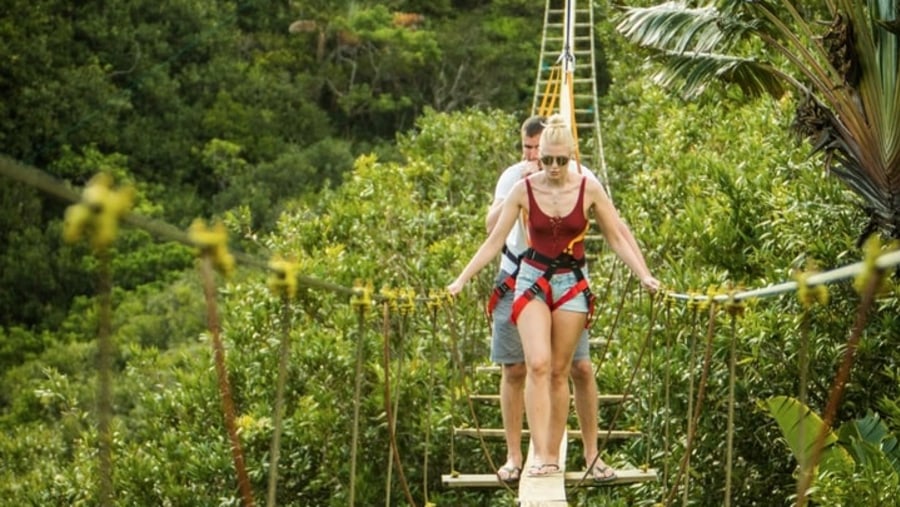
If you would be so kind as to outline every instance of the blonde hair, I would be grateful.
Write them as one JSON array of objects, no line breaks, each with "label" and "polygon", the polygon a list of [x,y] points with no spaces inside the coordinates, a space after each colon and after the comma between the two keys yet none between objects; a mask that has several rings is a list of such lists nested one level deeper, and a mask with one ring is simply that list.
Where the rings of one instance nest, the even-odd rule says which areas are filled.
[{"label": "blonde hair", "polygon": [[570,153],[574,151],[574,138],[571,130],[563,115],[557,113],[550,116],[544,124],[544,129],[541,135],[540,142],[542,149],[550,145],[563,145],[567,147]]}]

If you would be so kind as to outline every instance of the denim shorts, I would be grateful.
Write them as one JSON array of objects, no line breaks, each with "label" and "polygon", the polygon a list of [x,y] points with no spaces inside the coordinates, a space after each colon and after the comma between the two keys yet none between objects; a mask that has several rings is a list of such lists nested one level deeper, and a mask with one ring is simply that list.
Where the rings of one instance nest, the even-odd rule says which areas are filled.
[{"label": "denim shorts", "polygon": [[[520,265],[516,286],[516,297],[520,296],[532,286],[542,275],[544,270],[529,264],[523,260]],[[570,271],[552,275],[550,282],[552,300],[557,300],[569,291],[577,282],[575,274]],[[588,313],[588,300],[580,292],[556,309],[581,313]],[[540,293],[536,297],[547,303],[547,294]],[[588,271],[582,267],[582,272],[585,278],[588,279]]]},{"label": "denim shorts", "polygon": [[[511,312],[514,296],[513,291],[509,291],[498,302],[493,313],[491,349],[491,361],[498,364],[511,364],[524,363],[525,359],[520,337],[517,329],[511,320]],[[579,340],[572,361],[590,360],[589,339],[587,329],[585,329]],[[496,285],[505,280],[510,275],[502,270],[496,281]],[[520,284],[517,280],[516,287]]]}]

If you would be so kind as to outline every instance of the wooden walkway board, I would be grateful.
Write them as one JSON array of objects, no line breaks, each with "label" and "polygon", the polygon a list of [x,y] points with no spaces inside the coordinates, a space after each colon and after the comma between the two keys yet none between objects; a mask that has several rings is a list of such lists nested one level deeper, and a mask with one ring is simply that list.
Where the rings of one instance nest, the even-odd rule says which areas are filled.
[{"label": "wooden walkway board", "polygon": [[[621,403],[627,400],[633,400],[635,397],[628,397],[622,394],[609,394],[607,395],[597,395],[598,403],[602,405],[609,405]],[[496,402],[500,401],[500,394],[470,394],[469,398],[474,401]],[[574,396],[570,395],[569,399],[574,401]]]},{"label": "wooden walkway board", "polygon": [[520,507],[569,507],[566,498],[564,468],[566,463],[568,438],[564,431],[559,444],[559,462],[561,469],[559,473],[555,473],[540,477],[529,477],[527,471],[534,462],[534,450],[533,441],[529,441],[528,455],[525,462],[519,483],[519,494],[518,498]]},{"label": "wooden walkway board", "polygon": [[[504,430],[499,428],[454,428],[454,434],[459,436],[478,437],[480,435],[485,438],[502,438],[504,435]],[[598,430],[598,440],[621,440],[643,436],[641,432],[634,431],[616,430],[610,431],[602,428]],[[568,438],[581,439],[581,430],[573,430],[567,434]],[[526,437],[530,436],[530,431],[526,429],[522,429],[522,435]]]},{"label": "wooden walkway board", "polygon": [[[589,476],[584,481],[586,470],[565,472],[565,486],[597,487],[620,486],[643,482],[658,481],[657,469],[644,470],[636,469],[616,469],[617,479],[596,484]],[[503,487],[494,473],[486,474],[460,474],[454,475],[446,474],[442,475],[442,485],[449,488],[498,488]]]}]

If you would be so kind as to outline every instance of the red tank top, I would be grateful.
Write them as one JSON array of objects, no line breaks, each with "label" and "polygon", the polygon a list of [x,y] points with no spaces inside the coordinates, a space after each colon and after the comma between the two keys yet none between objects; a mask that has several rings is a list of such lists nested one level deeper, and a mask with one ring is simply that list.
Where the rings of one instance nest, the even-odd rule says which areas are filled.
[{"label": "red tank top", "polygon": [[[583,201],[586,183],[586,178],[582,177],[581,183],[576,203],[572,211],[564,217],[549,217],[539,207],[533,194],[530,181],[526,179],[526,184],[529,202],[528,231],[531,243],[531,248],[545,257],[556,258],[566,249],[570,242],[581,234],[586,228],[588,223],[584,213]],[[584,244],[583,239],[573,244],[571,254],[576,259],[584,259]]]}]

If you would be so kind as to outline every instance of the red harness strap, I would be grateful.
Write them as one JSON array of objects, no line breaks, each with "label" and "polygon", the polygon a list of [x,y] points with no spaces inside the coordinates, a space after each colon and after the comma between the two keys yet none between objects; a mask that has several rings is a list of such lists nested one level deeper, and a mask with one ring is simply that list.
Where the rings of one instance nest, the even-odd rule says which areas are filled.
[{"label": "red harness strap", "polygon": [[515,263],[516,268],[513,272],[497,285],[494,288],[486,306],[486,313],[489,321],[492,321],[492,316],[495,309],[500,300],[510,291],[514,291],[516,284],[516,279],[518,272],[520,263],[522,256],[516,256],[504,245],[502,252],[505,256]]},{"label": "red harness strap", "polygon": [[[552,259],[547,258],[533,250],[529,249],[524,256],[547,266],[541,276],[521,295],[513,303],[511,319],[513,323],[517,323],[518,317],[527,304],[540,294],[544,294],[549,308],[553,312],[567,302],[580,294],[584,295],[587,301],[588,311],[588,317],[584,328],[588,328],[593,318],[595,302],[595,297],[592,293],[588,283],[581,270],[584,260],[578,260],[566,253]],[[572,270],[577,282],[559,298],[554,301],[550,281],[555,272],[560,268]]]}]

